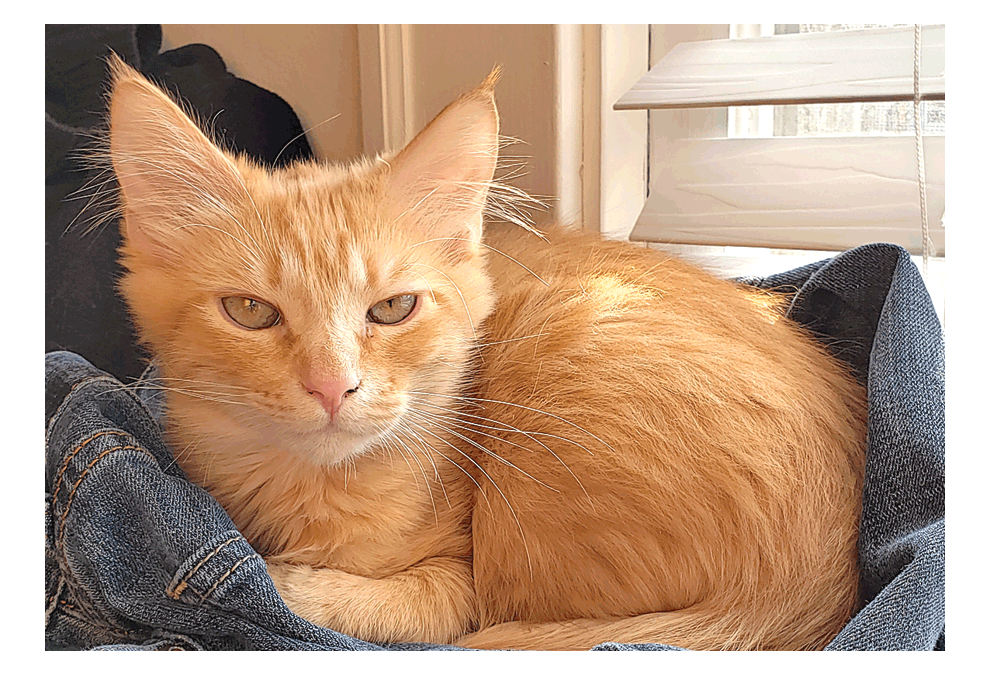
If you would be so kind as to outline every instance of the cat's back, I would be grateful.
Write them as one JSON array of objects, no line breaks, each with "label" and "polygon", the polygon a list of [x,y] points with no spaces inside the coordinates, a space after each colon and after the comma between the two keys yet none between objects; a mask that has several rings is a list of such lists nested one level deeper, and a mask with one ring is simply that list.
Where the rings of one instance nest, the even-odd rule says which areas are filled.
[{"label": "cat's back", "polygon": [[595,235],[560,229],[548,230],[545,240],[515,227],[493,228],[487,238],[490,270],[499,301],[487,324],[485,355],[527,368],[530,360],[539,363],[543,354],[544,366],[583,380],[599,370],[594,387],[609,385],[612,392],[621,393],[631,382],[639,399],[648,373],[654,373],[653,382],[670,391],[699,396],[784,404],[792,389],[817,390],[808,374],[816,372],[828,399],[861,399],[863,393],[837,361],[803,329],[784,317],[789,295],[761,290],[716,277],[669,254],[626,242],[602,240]]},{"label": "cat's back", "polygon": [[[481,440],[491,452],[478,455],[484,507],[475,514],[475,568],[483,615],[494,623],[509,616],[541,620],[571,616],[625,616],[719,602],[752,603],[754,637],[779,603],[765,607],[758,598],[791,593],[787,585],[805,584],[800,596],[823,607],[819,620],[803,623],[805,634],[762,646],[794,648],[829,640],[848,617],[856,601],[856,543],[865,425],[864,391],[822,347],[781,314],[780,298],[718,279],[655,250],[560,230],[548,231],[546,242],[520,230],[493,229],[486,241],[499,302],[487,322],[475,397],[483,401],[475,419],[488,418]],[[512,596],[498,589],[529,588],[527,595]]]}]

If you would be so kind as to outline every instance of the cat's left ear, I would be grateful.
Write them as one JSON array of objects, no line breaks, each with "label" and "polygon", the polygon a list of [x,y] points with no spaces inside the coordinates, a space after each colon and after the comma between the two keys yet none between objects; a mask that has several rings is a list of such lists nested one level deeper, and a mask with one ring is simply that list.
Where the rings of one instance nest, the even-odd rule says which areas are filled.
[{"label": "cat's left ear", "polygon": [[386,202],[387,216],[401,227],[419,227],[425,236],[438,237],[466,238],[475,243],[481,241],[483,212],[497,162],[499,120],[494,98],[494,88],[499,76],[497,67],[480,86],[451,103],[391,161],[391,173]]}]

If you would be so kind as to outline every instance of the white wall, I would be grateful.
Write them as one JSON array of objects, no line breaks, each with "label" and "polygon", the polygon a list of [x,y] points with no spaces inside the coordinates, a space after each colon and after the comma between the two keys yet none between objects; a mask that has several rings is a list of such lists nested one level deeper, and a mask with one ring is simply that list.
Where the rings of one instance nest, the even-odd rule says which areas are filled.
[{"label": "white wall", "polygon": [[555,61],[552,25],[493,25],[447,26],[418,25],[411,27],[407,66],[410,73],[407,86],[413,104],[407,108],[412,112],[411,128],[419,130],[457,96],[479,84],[498,63],[502,68],[502,78],[496,90],[496,101],[499,108],[501,123],[500,133],[526,142],[505,148],[504,155],[527,155],[527,174],[515,182],[532,194],[554,196],[558,193],[554,172],[554,160],[557,154],[557,135],[554,123]]},{"label": "white wall", "polygon": [[[363,153],[358,50],[356,25],[185,25],[163,24],[163,51],[192,43],[202,43],[214,48],[224,60],[230,72],[282,97],[298,115],[312,147],[318,157],[333,160],[347,160]],[[339,114],[337,118],[318,127],[325,120]]]}]

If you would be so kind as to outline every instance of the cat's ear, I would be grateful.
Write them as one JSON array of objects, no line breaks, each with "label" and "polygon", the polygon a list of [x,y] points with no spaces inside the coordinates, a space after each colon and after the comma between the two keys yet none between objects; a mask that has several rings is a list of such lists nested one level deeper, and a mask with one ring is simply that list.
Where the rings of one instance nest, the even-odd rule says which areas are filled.
[{"label": "cat's ear", "polygon": [[391,161],[391,173],[386,202],[388,216],[400,225],[420,228],[426,236],[465,238],[476,243],[482,238],[482,216],[497,162],[499,120],[494,98],[494,88],[499,76],[497,67],[478,88],[462,96],[447,107]]},{"label": "cat's ear", "polygon": [[181,226],[208,211],[227,210],[243,189],[237,170],[232,163],[201,131],[185,112],[168,96],[116,56],[112,54],[109,63],[111,73],[110,114],[110,159],[120,187],[124,219],[123,235],[126,241],[140,251],[165,260],[177,255],[187,234]]}]

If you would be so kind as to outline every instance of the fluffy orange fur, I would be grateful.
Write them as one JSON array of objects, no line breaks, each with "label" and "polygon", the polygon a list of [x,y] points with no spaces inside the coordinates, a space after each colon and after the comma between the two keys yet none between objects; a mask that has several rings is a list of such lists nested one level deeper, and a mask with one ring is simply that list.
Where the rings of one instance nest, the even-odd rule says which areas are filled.
[{"label": "fluffy orange fur", "polygon": [[[111,99],[109,156],[121,187],[123,292],[166,383],[169,440],[184,471],[210,491],[261,553],[286,605],[306,619],[368,640],[446,642],[485,648],[584,649],[605,641],[660,642],[696,649],[805,649],[822,647],[835,636],[857,606],[857,542],[866,417],[864,391],[822,347],[784,316],[777,297],[718,279],[663,253],[555,227],[537,235],[512,225],[481,225],[499,149],[493,77],[449,106],[401,153],[344,166],[308,163],[270,171],[215,146],[168,96],[116,59]],[[225,313],[224,297],[251,298],[276,309],[281,319],[271,327],[249,331]],[[402,294],[418,296],[416,311],[395,325],[372,322],[369,308]],[[333,413],[310,391],[313,379],[354,383]]]}]

